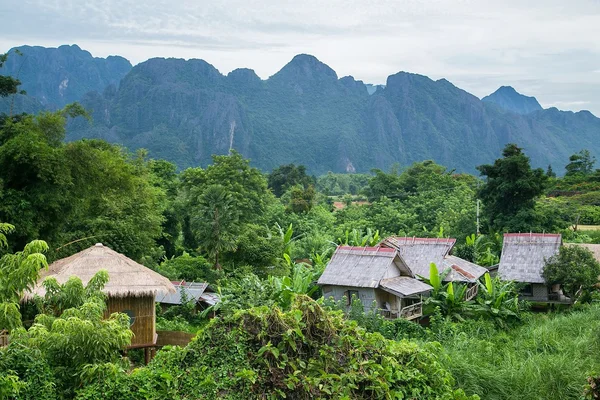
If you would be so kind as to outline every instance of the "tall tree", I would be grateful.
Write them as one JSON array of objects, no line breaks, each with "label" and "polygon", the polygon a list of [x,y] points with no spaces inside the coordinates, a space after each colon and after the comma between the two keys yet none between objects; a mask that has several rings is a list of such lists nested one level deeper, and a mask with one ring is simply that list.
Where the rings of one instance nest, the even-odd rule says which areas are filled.
[{"label": "tall tree", "polygon": [[565,166],[566,172],[565,176],[586,176],[592,174],[594,171],[594,167],[596,160],[587,149],[584,149],[579,152],[574,154],[570,156],[569,160],[570,162]]},{"label": "tall tree", "polygon": [[498,231],[506,230],[511,231],[530,231],[535,223],[535,199],[542,194],[548,178],[542,169],[531,169],[530,160],[516,144],[507,144],[502,153],[503,157],[495,161],[493,165],[486,164],[476,167],[485,178],[485,182],[479,191],[479,195],[484,205],[484,214],[491,230]]},{"label": "tall tree", "polygon": [[236,232],[238,228],[239,216],[239,210],[235,209],[233,198],[222,185],[210,185],[199,198],[199,207],[196,214],[192,219],[195,226],[200,247],[208,253],[210,257],[214,259],[214,269],[221,269],[220,260],[220,254],[229,251],[233,251],[237,248]]}]

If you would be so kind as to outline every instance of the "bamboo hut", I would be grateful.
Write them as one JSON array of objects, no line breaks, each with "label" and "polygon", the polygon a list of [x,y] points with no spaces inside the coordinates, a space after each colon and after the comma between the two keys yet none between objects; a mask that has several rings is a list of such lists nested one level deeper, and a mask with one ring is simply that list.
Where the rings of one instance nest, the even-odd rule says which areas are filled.
[{"label": "bamboo hut", "polygon": [[543,278],[542,273],[547,260],[558,253],[562,242],[561,234],[523,233],[505,233],[502,252],[497,275],[504,280],[510,280],[524,284],[521,294],[522,298],[535,302],[552,303],[569,303],[570,299],[564,296],[559,285],[548,286]]},{"label": "bamboo hut", "polygon": [[99,243],[87,249],[51,264],[48,270],[41,272],[40,277],[36,285],[26,297],[31,299],[34,295],[45,296],[45,289],[42,284],[47,277],[54,277],[60,284],[64,284],[70,277],[77,276],[85,286],[95,274],[101,270],[107,270],[109,279],[103,290],[107,297],[107,308],[105,312],[105,318],[116,312],[125,313],[130,317],[131,329],[134,334],[130,348],[149,348],[155,346],[157,338],[156,329],[155,300],[157,295],[163,295],[176,292],[174,286],[168,279],[103,245]]},{"label": "bamboo hut", "polygon": [[396,249],[406,264],[416,276],[421,276],[429,278],[430,272],[430,264],[435,263],[439,272],[449,269],[449,273],[444,278],[444,282],[458,282],[467,285],[468,289],[466,295],[466,300],[470,300],[476,296],[478,291],[478,281],[488,270],[483,267],[450,254],[456,242],[456,239],[450,238],[426,238],[404,237],[387,237],[380,246]]},{"label": "bamboo hut", "polygon": [[428,294],[433,288],[417,279],[399,255],[395,249],[379,247],[361,247],[339,246],[318,281],[322,289],[325,298],[333,298],[337,301],[344,299],[349,307],[353,296],[361,300],[365,311],[372,311],[374,306],[383,315],[388,318],[398,318],[413,319],[422,316],[422,296]]}]

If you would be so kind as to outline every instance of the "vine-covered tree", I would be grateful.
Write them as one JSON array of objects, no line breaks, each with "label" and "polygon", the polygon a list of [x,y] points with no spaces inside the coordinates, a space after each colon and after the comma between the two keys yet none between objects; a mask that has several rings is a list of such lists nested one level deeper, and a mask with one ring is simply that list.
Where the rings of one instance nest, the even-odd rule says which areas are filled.
[{"label": "vine-covered tree", "polygon": [[479,191],[479,196],[483,202],[485,215],[490,229],[494,231],[530,231],[535,224],[535,199],[542,194],[548,178],[542,169],[531,169],[530,160],[516,144],[507,144],[502,152],[503,158],[498,159],[491,165],[487,164],[476,167],[485,178],[485,182]]}]

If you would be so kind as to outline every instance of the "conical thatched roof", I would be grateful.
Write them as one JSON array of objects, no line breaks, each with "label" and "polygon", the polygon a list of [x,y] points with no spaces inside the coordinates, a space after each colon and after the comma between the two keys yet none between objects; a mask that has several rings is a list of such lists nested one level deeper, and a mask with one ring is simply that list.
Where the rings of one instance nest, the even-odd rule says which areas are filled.
[{"label": "conical thatched roof", "polygon": [[176,291],[172,283],[166,278],[154,271],[99,243],[87,249],[66,258],[58,260],[50,265],[48,270],[41,271],[40,278],[32,291],[26,294],[25,298],[30,298],[34,295],[45,296],[45,290],[42,284],[47,277],[53,277],[61,284],[65,283],[70,277],[75,276],[79,277],[85,286],[99,270],[107,270],[110,279],[105,286],[103,292],[112,297],[125,297],[132,296],[137,297],[172,293]]}]

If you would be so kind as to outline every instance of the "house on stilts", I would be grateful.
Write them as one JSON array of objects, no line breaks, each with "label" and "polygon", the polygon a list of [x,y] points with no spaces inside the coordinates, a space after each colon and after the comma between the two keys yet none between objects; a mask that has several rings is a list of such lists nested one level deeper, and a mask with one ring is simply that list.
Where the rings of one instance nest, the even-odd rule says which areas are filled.
[{"label": "house on stilts", "polygon": [[417,279],[395,249],[382,247],[362,247],[340,246],[336,250],[318,282],[322,289],[325,298],[332,298],[337,301],[345,301],[349,307],[354,296],[360,299],[365,311],[378,310],[387,318],[403,318],[411,320],[422,316],[422,299],[432,290],[431,286]]},{"label": "house on stilts", "polygon": [[155,300],[157,295],[162,296],[176,292],[174,285],[165,277],[150,269],[99,243],[69,257],[56,261],[49,266],[48,270],[41,271],[40,278],[34,288],[26,295],[26,299],[31,298],[35,295],[44,296],[46,292],[42,282],[49,277],[55,278],[60,284],[64,284],[70,277],[77,276],[85,286],[95,274],[101,270],[106,270],[109,276],[109,280],[102,291],[107,294],[107,307],[105,311],[105,318],[116,312],[127,314],[130,318],[130,329],[135,333],[129,348],[146,348],[146,360],[149,359],[150,352],[156,345],[157,340],[156,325]]}]

